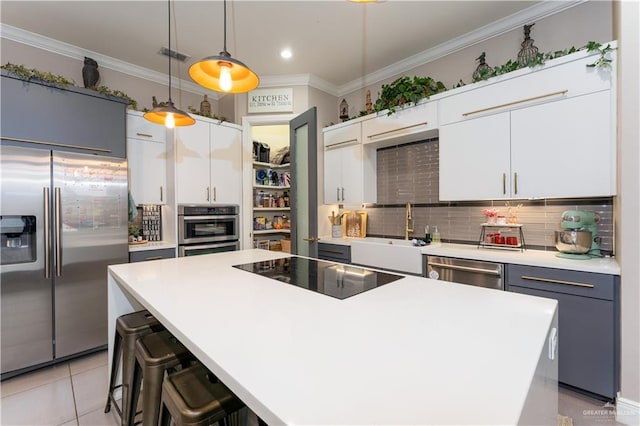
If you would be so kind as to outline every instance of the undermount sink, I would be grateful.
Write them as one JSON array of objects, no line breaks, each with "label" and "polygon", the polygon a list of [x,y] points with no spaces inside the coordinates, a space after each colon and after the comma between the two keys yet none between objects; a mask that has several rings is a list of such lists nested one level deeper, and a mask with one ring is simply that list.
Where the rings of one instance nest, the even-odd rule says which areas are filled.
[{"label": "undermount sink", "polygon": [[422,274],[422,254],[419,247],[413,246],[411,241],[395,239],[375,238],[351,239],[351,262],[355,264],[415,274]]}]

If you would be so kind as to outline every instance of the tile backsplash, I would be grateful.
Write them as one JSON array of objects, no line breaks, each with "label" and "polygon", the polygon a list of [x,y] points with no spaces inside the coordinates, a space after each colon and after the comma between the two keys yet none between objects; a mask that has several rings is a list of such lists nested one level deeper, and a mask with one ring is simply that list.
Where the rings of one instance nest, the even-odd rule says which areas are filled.
[{"label": "tile backsplash", "polygon": [[[439,202],[438,185],[438,139],[429,140],[379,149],[377,153],[377,204],[367,206],[368,218],[367,235],[391,238],[404,238],[405,204],[409,201],[412,205],[414,238],[424,238],[424,225],[437,226],[443,241],[463,243],[477,243],[481,232],[480,224],[486,221],[481,211],[486,208],[494,208],[507,217],[506,201]],[[598,225],[602,250],[613,251],[613,198],[528,200],[513,200],[510,205],[523,204],[518,213],[518,221],[523,224],[523,231],[526,244],[532,249],[555,250],[553,231],[560,229],[560,216],[564,210],[585,210],[598,212],[602,216]]]}]

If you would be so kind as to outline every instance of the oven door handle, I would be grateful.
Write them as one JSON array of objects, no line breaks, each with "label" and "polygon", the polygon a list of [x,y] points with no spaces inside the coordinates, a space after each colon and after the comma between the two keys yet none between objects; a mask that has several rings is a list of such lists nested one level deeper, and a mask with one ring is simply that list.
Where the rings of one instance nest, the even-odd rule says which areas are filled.
[{"label": "oven door handle", "polygon": [[188,251],[202,249],[218,248],[238,245],[238,241],[232,241],[232,242],[216,244],[191,245],[186,245],[180,246],[185,250],[183,251]]},{"label": "oven door handle", "polygon": [[236,219],[239,217],[236,215],[204,215],[202,216],[181,216],[181,219],[185,222],[189,221],[202,220],[210,220],[215,219],[213,220],[222,219]]}]

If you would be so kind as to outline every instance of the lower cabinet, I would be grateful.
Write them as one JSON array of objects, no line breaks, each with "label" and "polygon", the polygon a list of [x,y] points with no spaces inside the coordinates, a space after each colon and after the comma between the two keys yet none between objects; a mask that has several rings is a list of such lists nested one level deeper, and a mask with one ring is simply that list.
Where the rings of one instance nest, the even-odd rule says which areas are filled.
[{"label": "lower cabinet", "polygon": [[619,292],[619,277],[610,275],[517,265],[507,265],[507,291],[554,299],[558,301],[559,357],[558,381],[610,400],[614,399],[619,388],[620,309]]},{"label": "lower cabinet", "polygon": [[351,257],[350,246],[344,245],[319,242],[318,245],[318,259],[342,263],[351,263]]},{"label": "lower cabinet", "polygon": [[176,257],[176,252],[174,248],[168,248],[166,249],[148,250],[132,252],[129,253],[129,263],[139,262],[146,261],[163,259]]}]

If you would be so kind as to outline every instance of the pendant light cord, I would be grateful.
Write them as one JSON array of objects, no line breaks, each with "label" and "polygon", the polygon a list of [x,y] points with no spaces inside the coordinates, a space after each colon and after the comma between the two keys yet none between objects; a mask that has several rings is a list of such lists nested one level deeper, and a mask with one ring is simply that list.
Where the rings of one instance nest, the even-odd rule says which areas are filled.
[{"label": "pendant light cord", "polygon": [[169,65],[169,98],[168,100],[170,105],[172,103],[171,94],[171,86],[172,88],[171,81],[171,57],[172,53],[171,48],[171,2],[172,1],[168,0],[168,33]]},{"label": "pendant light cord", "polygon": [[224,52],[227,53],[227,22],[226,9],[227,11],[226,4],[226,0],[224,0],[223,4],[224,6],[223,15],[224,23],[223,28],[224,26],[224,44],[223,42],[224,48]]}]

